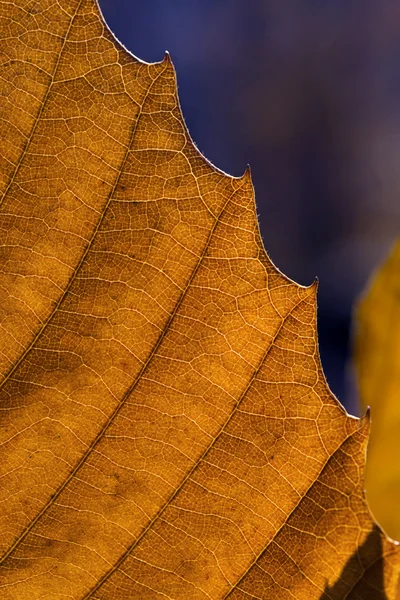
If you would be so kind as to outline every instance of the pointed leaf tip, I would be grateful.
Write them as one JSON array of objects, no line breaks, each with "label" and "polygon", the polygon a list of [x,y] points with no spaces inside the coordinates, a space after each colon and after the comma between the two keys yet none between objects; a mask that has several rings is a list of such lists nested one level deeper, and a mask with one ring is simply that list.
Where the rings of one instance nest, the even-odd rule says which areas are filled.
[{"label": "pointed leaf tip", "polygon": [[317,294],[319,287],[319,278],[316,276],[314,279],[314,280],[310,286],[310,288],[314,290],[316,294]]},{"label": "pointed leaf tip", "polygon": [[247,165],[242,176],[238,179],[240,179],[244,182],[248,183],[249,184],[253,187],[253,183],[252,178],[251,168],[249,164],[247,164]]},{"label": "pointed leaf tip", "polygon": [[366,426],[369,428],[370,428],[371,422],[371,410],[370,406],[367,406],[365,413],[361,416],[360,421],[362,425],[362,426]]}]

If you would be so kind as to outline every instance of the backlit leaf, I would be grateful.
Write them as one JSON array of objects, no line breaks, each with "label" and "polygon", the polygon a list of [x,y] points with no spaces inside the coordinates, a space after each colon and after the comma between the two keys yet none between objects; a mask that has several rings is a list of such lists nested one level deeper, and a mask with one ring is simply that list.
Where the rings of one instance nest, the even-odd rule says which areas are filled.
[{"label": "backlit leaf", "polygon": [[374,525],[363,498],[363,472],[369,420],[350,418],[329,391],[320,366],[315,323],[315,285],[305,289],[284,277],[269,261],[260,238],[249,171],[237,179],[221,173],[201,156],[187,134],[178,104],[174,71],[169,58],[150,66],[130,56],[107,31],[95,0],[0,0],[1,61],[0,350],[1,369],[0,412],[0,596],[1,600],[262,599],[395,599],[399,569],[399,550]]},{"label": "backlit leaf", "polygon": [[367,293],[360,303],[356,316],[356,362],[361,400],[364,406],[371,406],[373,425],[369,442],[366,475],[367,498],[374,515],[387,532],[396,539],[400,539],[400,351],[400,243],[398,242],[383,266],[377,273]]}]

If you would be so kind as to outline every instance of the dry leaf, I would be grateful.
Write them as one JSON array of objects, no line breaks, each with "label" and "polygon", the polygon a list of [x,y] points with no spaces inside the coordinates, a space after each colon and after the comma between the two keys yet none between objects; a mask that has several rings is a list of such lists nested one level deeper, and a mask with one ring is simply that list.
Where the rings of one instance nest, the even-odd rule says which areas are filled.
[{"label": "dry leaf", "polygon": [[315,285],[305,289],[284,277],[268,260],[259,235],[249,172],[237,179],[221,173],[201,156],[186,132],[177,99],[174,73],[168,55],[162,63],[149,65],[132,58],[106,29],[94,0],[1,0],[1,244],[0,301],[1,413],[1,533],[0,600],[247,599],[395,599],[400,560],[398,549],[374,526],[364,501],[362,476],[369,420],[350,418],[329,391],[320,366],[315,325]]},{"label": "dry leaf", "polygon": [[373,422],[369,445],[366,473],[366,482],[367,498],[375,517],[389,535],[400,540],[400,350],[400,242],[398,242],[385,263],[376,275],[367,293],[360,303],[356,315],[355,356],[361,400],[364,406],[371,405]]}]

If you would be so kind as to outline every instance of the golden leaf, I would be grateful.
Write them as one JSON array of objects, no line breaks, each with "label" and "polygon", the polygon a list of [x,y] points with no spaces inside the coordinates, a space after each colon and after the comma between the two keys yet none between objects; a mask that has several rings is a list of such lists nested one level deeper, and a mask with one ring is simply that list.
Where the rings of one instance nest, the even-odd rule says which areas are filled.
[{"label": "golden leaf", "polygon": [[320,366],[315,323],[315,285],[305,289],[284,277],[269,261],[260,239],[249,172],[239,179],[222,174],[202,157],[187,134],[178,104],[174,71],[169,58],[150,66],[134,58],[115,41],[102,20],[96,0],[0,0],[2,171],[0,303],[1,411],[0,600],[246,599],[395,599],[399,568],[399,550],[374,526],[363,497],[363,470],[369,420],[350,418],[329,391]]},{"label": "golden leaf", "polygon": [[400,539],[400,341],[400,242],[398,242],[385,263],[376,275],[367,293],[360,303],[356,315],[355,356],[361,400],[364,406],[371,406],[373,422],[369,444],[366,477],[367,498],[374,515],[387,533],[396,539]]}]

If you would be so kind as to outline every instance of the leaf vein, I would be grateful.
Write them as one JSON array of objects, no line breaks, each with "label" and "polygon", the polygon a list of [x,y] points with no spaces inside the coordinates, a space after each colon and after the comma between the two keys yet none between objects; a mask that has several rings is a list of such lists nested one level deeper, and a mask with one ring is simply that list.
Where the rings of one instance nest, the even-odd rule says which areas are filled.
[{"label": "leaf vein", "polygon": [[352,432],[342,440],[337,449],[327,458],[318,475],[300,498],[299,498],[290,512],[287,516],[286,519],[263,548],[256,558],[252,561],[247,569],[234,585],[227,593],[222,600],[226,600],[231,594],[236,589],[253,567],[254,567],[265,552],[276,539],[287,524],[289,519],[295,512],[303,500],[303,499],[307,497],[313,488],[319,481],[320,477],[330,462],[341,449],[348,439],[349,439],[355,434]]},{"label": "leaf vein", "polygon": [[283,319],[275,335],[249,380],[247,386],[238,399],[235,406],[228,418],[221,427],[216,436],[207,447],[203,453],[195,462],[185,477],[167,501],[154,516],[134,542],[127,549],[114,565],[99,581],[81,600],[89,600],[92,596],[111,576],[121,565],[126,558],[130,555],[154,524],[171,504],[178,495],[187,481],[191,478],[193,474],[210,451],[217,440],[223,433],[237,411],[240,405],[246,396],[261,369],[284,325],[297,306],[303,302],[305,298],[301,298],[298,302],[293,305]]},{"label": "leaf vein", "polygon": [[0,205],[2,204],[16,177],[27,154],[41,117],[46,107],[49,97],[51,89],[53,85],[55,76],[57,73],[66,44],[75,19],[84,0],[80,0],[78,4],[75,12],[72,16],[59,53],[55,65],[54,71],[51,77],[51,80],[42,103],[41,104],[36,116],[29,136],[25,144],[23,151],[5,190],[0,201]]},{"label": "leaf vein", "polygon": [[[69,291],[93,243],[103,221],[107,210],[112,200],[112,197],[119,181],[129,154],[131,145],[142,113],[141,111],[138,116],[133,128],[131,136],[131,142],[128,146],[119,174],[109,195],[108,201],[91,239],[85,251],[66,288],[49,317],[43,325],[34,339],[0,385],[0,389],[4,386],[5,382],[9,379],[40,338],[44,331],[51,322]],[[6,552],[0,559],[0,565],[11,555],[31,530],[36,523],[54,502],[71,479],[86,459],[89,454],[110,423],[110,420],[103,427],[100,433],[90,445],[88,449],[70,475],[63,483],[50,500],[14,542]],[[143,101],[143,107],[152,87],[159,77],[165,72],[164,68],[152,82]],[[110,418],[111,420],[116,416],[114,411]],[[116,409],[118,411],[123,401],[123,399]],[[143,367],[138,376],[143,372]]]}]

